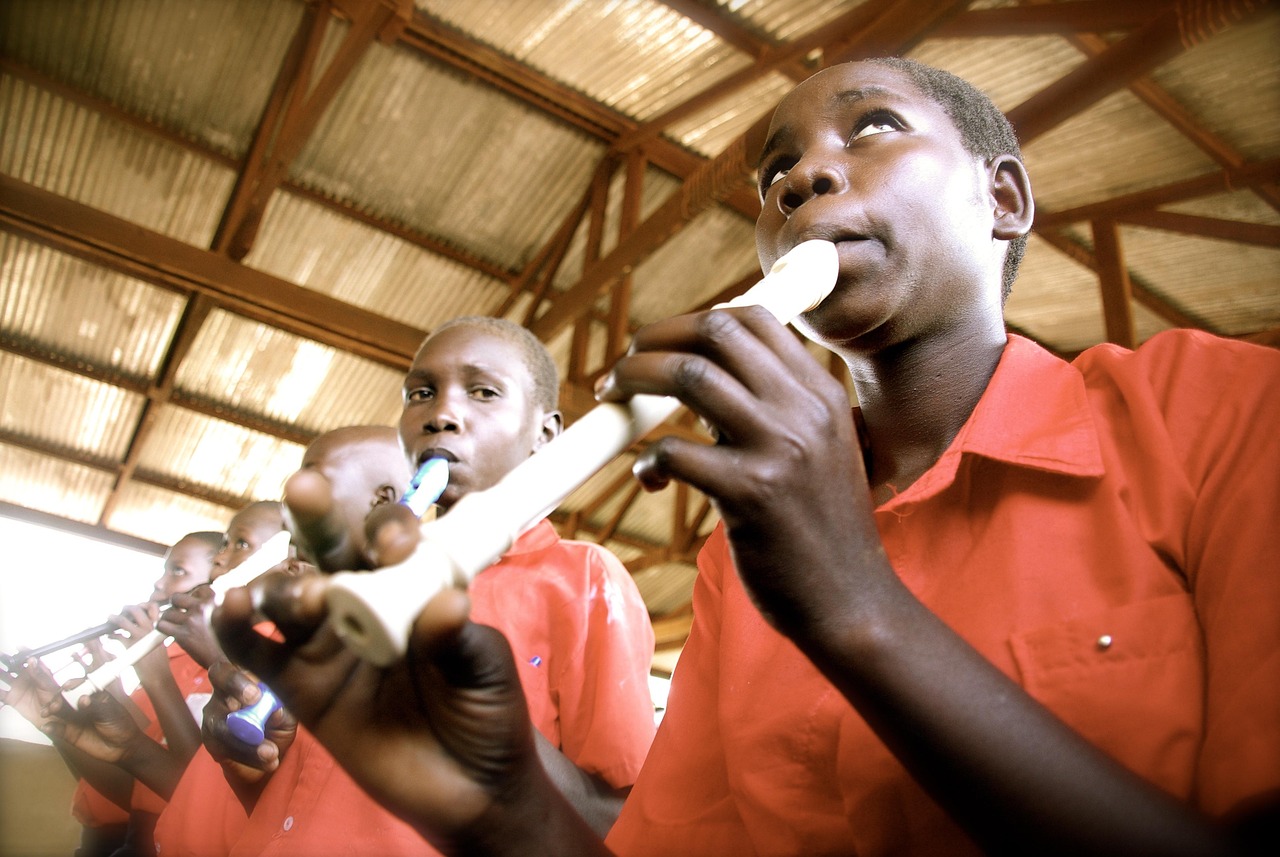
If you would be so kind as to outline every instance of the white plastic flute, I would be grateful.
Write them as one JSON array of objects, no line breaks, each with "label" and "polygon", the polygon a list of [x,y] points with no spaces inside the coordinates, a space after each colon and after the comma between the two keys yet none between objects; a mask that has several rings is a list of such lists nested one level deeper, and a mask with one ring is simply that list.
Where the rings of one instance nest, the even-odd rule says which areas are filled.
[{"label": "white plastic flute", "polygon": [[[121,656],[105,664],[87,675],[82,683],[63,692],[63,698],[74,709],[80,699],[106,687],[158,646],[167,645],[168,639],[159,631],[153,628],[130,646]],[[215,596],[215,603],[220,602],[224,594],[232,588],[249,585],[255,579],[287,559],[290,537],[288,531],[281,531],[264,543],[238,566],[219,577],[209,584]]]},{"label": "white plastic flute", "polygon": [[[490,488],[463,497],[442,517],[421,525],[421,539],[414,554],[402,563],[372,572],[339,572],[330,577],[326,599],[334,629],[352,650],[374,664],[387,666],[403,655],[412,623],[430,598],[447,586],[466,587],[474,577],[502,556],[521,532],[557,507],[568,495],[623,451],[666,419],[679,407],[679,401],[668,396],[638,395],[624,403],[605,403],[597,406]],[[775,263],[767,276],[728,306],[762,305],[784,324],[818,305],[833,289],[839,269],[835,245],[815,239],[801,244]]]}]

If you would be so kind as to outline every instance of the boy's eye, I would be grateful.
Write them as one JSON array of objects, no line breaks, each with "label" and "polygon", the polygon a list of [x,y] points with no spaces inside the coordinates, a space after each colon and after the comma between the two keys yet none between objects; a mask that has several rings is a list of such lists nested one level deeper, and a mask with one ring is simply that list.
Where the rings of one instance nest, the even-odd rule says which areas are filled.
[{"label": "boy's eye", "polygon": [[237,550],[246,550],[252,547],[248,541],[243,539],[241,539],[236,541],[235,546]]},{"label": "boy's eye", "polygon": [[875,112],[863,117],[856,125],[846,144],[851,144],[857,140],[883,133],[902,130],[902,124],[890,114],[885,112]]},{"label": "boy's eye", "polygon": [[404,394],[405,401],[410,402],[420,402],[427,401],[433,396],[433,392],[430,388],[420,387],[406,390]]},{"label": "boy's eye", "polygon": [[483,400],[487,400],[499,397],[499,393],[496,389],[488,387],[479,387],[472,390],[472,395],[476,398]]},{"label": "boy's eye", "polygon": [[791,165],[784,162],[778,162],[761,171],[760,184],[760,192],[763,197],[774,184],[786,177],[789,173]]}]

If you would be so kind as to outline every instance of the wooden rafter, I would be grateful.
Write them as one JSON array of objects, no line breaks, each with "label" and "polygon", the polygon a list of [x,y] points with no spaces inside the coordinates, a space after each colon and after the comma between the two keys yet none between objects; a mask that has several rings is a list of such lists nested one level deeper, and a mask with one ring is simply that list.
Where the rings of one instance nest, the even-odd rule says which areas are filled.
[{"label": "wooden rafter", "polygon": [[[319,8],[308,6],[267,104],[215,236],[213,249],[239,261],[250,251],[270,197],[283,180],[292,161],[298,156],[335,96],[366,52],[375,42],[398,36],[412,9],[411,0],[396,0],[395,4],[378,0],[320,0]],[[326,33],[336,13],[342,13],[352,22],[337,50],[319,75],[316,63]]]},{"label": "wooden rafter", "polygon": [[1125,262],[1117,224],[1113,221],[1095,221],[1092,225],[1093,239],[1107,341],[1130,349],[1136,347],[1137,343],[1132,304],[1132,290],[1128,272]]},{"label": "wooden rafter", "polygon": [[118,272],[184,294],[205,294],[217,305],[247,317],[396,368],[407,366],[425,332],[241,264],[216,254],[0,174],[0,228]]},{"label": "wooden rafter", "polygon": [[[419,11],[415,12],[401,36],[402,43],[455,69],[484,81],[537,109],[562,120],[607,144],[611,144],[625,133],[638,127],[639,123],[484,45],[467,39]],[[694,172],[705,162],[705,158],[661,137],[656,137],[646,147],[646,152],[653,165],[682,180]],[[723,202],[728,206],[753,220],[758,209],[758,203],[753,192],[744,190],[728,195]]]},{"label": "wooden rafter", "polygon": [[212,303],[207,297],[198,294],[189,298],[161,363],[156,382],[150,386],[113,485],[101,509],[99,524],[110,526],[112,515],[122,495],[137,468],[160,411],[169,401],[175,386],[178,368],[193,345],[212,308]]},{"label": "wooden rafter", "polygon": [[[155,122],[120,109],[106,100],[68,86],[8,58],[0,57],[0,70],[66,100],[127,126],[144,132],[229,169],[239,169],[240,162],[213,148],[184,135],[178,134]],[[420,248],[502,281],[510,282],[516,278],[517,273],[432,237],[373,215],[344,201],[320,194],[314,190],[295,183],[286,177],[279,185],[280,189],[381,231],[386,232]]]},{"label": "wooden rafter", "polygon": [[[1209,332],[1218,333],[1208,322],[1187,312],[1154,293],[1149,287],[1131,274],[1129,280],[1133,299],[1172,326],[1204,330]],[[1100,266],[1093,252],[1086,247],[1057,230],[1038,230],[1035,234],[1052,247],[1095,274],[1099,272]]]},{"label": "wooden rafter", "polygon": [[1130,215],[1154,211],[1161,206],[1218,193],[1233,191],[1274,184],[1280,180],[1280,159],[1272,159],[1206,173],[1199,176],[1161,186],[1059,211],[1036,210],[1035,229],[1052,229],[1076,223],[1104,219],[1123,219]]}]

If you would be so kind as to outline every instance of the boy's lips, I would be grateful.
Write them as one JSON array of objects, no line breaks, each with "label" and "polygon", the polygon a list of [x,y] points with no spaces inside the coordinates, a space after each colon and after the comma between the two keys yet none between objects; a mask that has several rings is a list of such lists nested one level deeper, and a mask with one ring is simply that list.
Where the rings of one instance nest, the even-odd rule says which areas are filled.
[{"label": "boy's lips", "polygon": [[447,449],[437,447],[434,447],[423,450],[416,458],[418,468],[428,460],[434,458],[439,458],[443,459],[452,465],[458,463],[458,459],[456,455]]}]

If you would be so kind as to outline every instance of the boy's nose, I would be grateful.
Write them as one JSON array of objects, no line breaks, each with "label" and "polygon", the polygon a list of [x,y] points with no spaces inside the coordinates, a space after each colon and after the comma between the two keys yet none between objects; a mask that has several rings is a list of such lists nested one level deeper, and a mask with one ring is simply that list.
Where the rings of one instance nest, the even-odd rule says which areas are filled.
[{"label": "boy's nose", "polygon": [[779,209],[788,216],[810,199],[840,191],[843,186],[843,179],[829,161],[811,160],[807,162],[802,160],[791,169],[783,180],[782,192],[778,197]]}]

